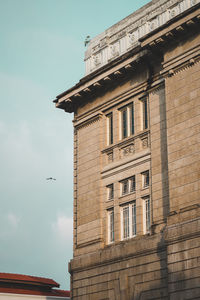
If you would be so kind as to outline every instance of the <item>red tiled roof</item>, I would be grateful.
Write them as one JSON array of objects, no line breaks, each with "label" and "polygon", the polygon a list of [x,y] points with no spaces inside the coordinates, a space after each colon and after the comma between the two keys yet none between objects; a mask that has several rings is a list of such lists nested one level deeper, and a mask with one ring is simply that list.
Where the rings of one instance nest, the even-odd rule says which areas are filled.
[{"label": "red tiled roof", "polygon": [[4,293],[19,294],[39,295],[44,296],[49,296],[66,297],[70,297],[70,291],[66,291],[62,290],[53,289],[48,292],[49,291],[43,291],[27,289],[9,288],[4,287],[0,287],[0,293]]},{"label": "red tiled roof", "polygon": [[33,276],[9,273],[0,273],[0,293],[26,294],[33,295],[53,296],[62,297],[70,297],[70,293],[71,292],[62,290],[56,289],[55,290],[55,286],[57,289],[60,285],[58,283],[51,279]]},{"label": "red tiled roof", "polygon": [[51,287],[59,287],[60,285],[58,283],[51,279],[39,277],[26,275],[17,274],[9,273],[0,273],[0,282],[20,282],[24,284],[33,284],[46,286]]}]

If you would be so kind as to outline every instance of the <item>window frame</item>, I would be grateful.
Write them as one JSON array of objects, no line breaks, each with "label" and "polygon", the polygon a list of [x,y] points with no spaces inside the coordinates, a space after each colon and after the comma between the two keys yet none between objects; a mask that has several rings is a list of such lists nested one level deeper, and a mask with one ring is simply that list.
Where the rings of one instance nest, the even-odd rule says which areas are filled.
[{"label": "window frame", "polygon": [[120,108],[119,109],[119,118],[120,122],[119,130],[119,134],[120,140],[124,139],[131,136],[132,135],[134,135],[135,131],[135,126],[134,107],[134,101]]},{"label": "window frame", "polygon": [[[121,218],[121,240],[125,240],[133,238],[137,235],[137,218],[136,205],[136,201],[134,201],[123,205],[122,204],[120,210],[121,210],[120,214]],[[125,212],[127,213],[127,217],[128,217],[127,221],[125,219]],[[125,230],[124,226],[125,222],[126,221],[127,227]]]},{"label": "window frame", "polygon": [[110,201],[114,199],[114,184],[113,183],[106,186],[107,192],[107,201]]},{"label": "window frame", "polygon": [[[120,181],[120,195],[121,197],[132,193],[135,193],[136,189],[136,177],[134,174],[133,176],[126,178]],[[127,182],[127,192],[124,191],[124,183]],[[133,181],[134,183],[132,186]]]},{"label": "window frame", "polygon": [[149,128],[149,119],[148,104],[148,99],[146,95],[145,97],[144,97],[141,99],[142,103],[142,130],[145,130]]},{"label": "window frame", "polygon": [[114,223],[114,208],[111,208],[107,210],[107,217],[108,225],[107,223],[108,237],[108,244],[110,244],[114,243],[115,238]]},{"label": "window frame", "polygon": [[[150,183],[150,174],[149,170],[147,170],[141,173],[142,177],[142,188],[144,189],[149,187]],[[147,181],[147,177],[148,179],[148,183],[146,183]]]},{"label": "window frame", "polygon": [[143,199],[143,230],[144,234],[149,234],[151,229],[151,208],[150,197],[148,196],[144,198]]},{"label": "window frame", "polygon": [[112,112],[106,115],[107,131],[107,144],[108,146],[113,144],[113,114]]}]

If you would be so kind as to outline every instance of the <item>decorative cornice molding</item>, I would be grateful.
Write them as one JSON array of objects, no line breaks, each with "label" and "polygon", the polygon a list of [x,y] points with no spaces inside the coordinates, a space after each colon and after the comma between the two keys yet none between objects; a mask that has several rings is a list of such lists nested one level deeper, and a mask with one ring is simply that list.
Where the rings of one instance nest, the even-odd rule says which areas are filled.
[{"label": "decorative cornice molding", "polygon": [[84,127],[86,127],[100,120],[103,115],[102,113],[98,113],[98,114],[88,119],[84,120],[82,120],[76,123],[76,121],[74,121],[74,126],[75,130],[78,130]]},{"label": "decorative cornice molding", "polygon": [[148,34],[153,32],[170,21],[176,18],[184,12],[192,8],[200,2],[200,0],[159,0],[157,1],[152,1],[140,9],[121,21],[109,28],[104,32],[91,40],[85,55],[86,75],[87,75],[96,70],[109,63],[109,62],[140,45],[140,39]]},{"label": "decorative cornice molding", "polygon": [[199,45],[195,47],[174,58],[169,61],[163,63],[163,69],[160,73],[164,78],[171,77],[182,71],[183,71],[191,67],[200,62],[200,45]]}]

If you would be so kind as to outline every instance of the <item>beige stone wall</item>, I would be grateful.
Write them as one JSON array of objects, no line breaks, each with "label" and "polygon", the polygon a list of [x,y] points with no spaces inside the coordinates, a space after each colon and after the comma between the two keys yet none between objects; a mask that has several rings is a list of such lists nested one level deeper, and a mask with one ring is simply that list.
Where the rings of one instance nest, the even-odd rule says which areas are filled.
[{"label": "beige stone wall", "polygon": [[167,141],[167,135],[166,112],[165,87],[164,82],[162,85],[152,90],[149,95],[150,111],[150,129],[151,151],[151,164],[152,186],[152,213],[153,223],[155,227],[155,232],[159,232],[162,228],[166,222],[166,219],[169,213],[169,197],[168,174],[168,164]]},{"label": "beige stone wall", "polygon": [[168,145],[169,178],[170,196],[170,210],[175,211],[199,203],[200,185],[200,153],[199,149],[200,143],[200,63],[195,64],[195,65],[185,68],[166,80],[166,87],[167,93],[166,97],[167,101],[166,105],[167,111],[167,125],[168,129],[167,133]]},{"label": "beige stone wall", "polygon": [[[199,221],[200,153],[199,149],[200,133],[200,37],[192,28],[190,33],[180,35],[179,40],[174,38],[174,32],[170,34],[172,41],[156,48],[151,48],[150,58],[142,60],[137,66],[137,72],[131,72],[120,79],[111,81],[95,98],[88,98],[77,108],[74,121],[75,131],[75,142],[74,217],[74,258],[69,265],[72,278],[72,299],[116,300],[167,299],[200,299],[199,282]],[[137,236],[122,241],[122,218],[121,213],[123,205],[131,203],[136,202],[137,218]],[[135,114],[135,133],[126,138],[120,139],[120,108],[134,102]],[[120,188],[122,180],[134,175],[136,179],[136,191],[122,196]],[[144,196],[150,197],[151,217],[151,227],[148,233],[144,232]],[[114,209],[114,227],[115,235],[114,242],[109,244],[108,235],[108,213],[109,209]],[[113,145],[107,145],[107,122],[106,115],[113,113]],[[147,97],[149,126],[146,130],[142,126],[142,97]],[[142,188],[142,172],[150,170],[150,184],[146,189]],[[108,199],[107,188],[109,184],[114,184],[114,199]],[[175,29],[176,33],[185,30],[179,26]],[[156,41],[163,42],[156,32]]]},{"label": "beige stone wall", "polygon": [[[139,239],[129,241],[129,242],[118,244],[114,247],[109,247],[97,253],[86,256],[81,269],[79,259],[73,261],[73,267],[74,271],[73,276],[73,286],[74,288],[73,299],[89,299],[93,300],[108,299],[112,300],[135,299],[168,299],[166,285],[167,279],[166,261],[165,246],[160,235],[148,237],[147,236],[143,240]],[[92,266],[93,262],[99,267]],[[89,270],[87,266],[91,266]]]},{"label": "beige stone wall", "polygon": [[76,165],[76,195],[75,203],[77,203],[75,208],[76,218],[75,228],[76,232],[76,241],[75,250],[77,247],[77,254],[82,251],[78,249],[91,244],[93,242],[99,242],[101,239],[101,213],[100,190],[100,138],[101,130],[99,125],[100,121],[99,118],[85,124],[82,126],[76,128],[76,151],[75,155]]}]

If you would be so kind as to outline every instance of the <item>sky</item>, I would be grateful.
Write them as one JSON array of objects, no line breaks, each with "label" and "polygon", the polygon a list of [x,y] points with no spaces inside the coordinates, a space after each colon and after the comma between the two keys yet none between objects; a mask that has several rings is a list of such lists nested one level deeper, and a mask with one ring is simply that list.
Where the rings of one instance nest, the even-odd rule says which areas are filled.
[{"label": "sky", "polygon": [[[56,108],[52,101],[59,94],[76,84],[84,75],[84,41],[87,35],[94,37],[150,1],[142,0],[17,0],[0,0],[0,149],[0,272],[6,272],[24,274],[51,278],[60,283],[62,289],[70,289],[70,284],[68,270],[68,263],[73,256],[72,249],[73,187],[73,129],[72,125],[73,115]],[[57,178],[55,180],[45,180],[49,177]]]}]

